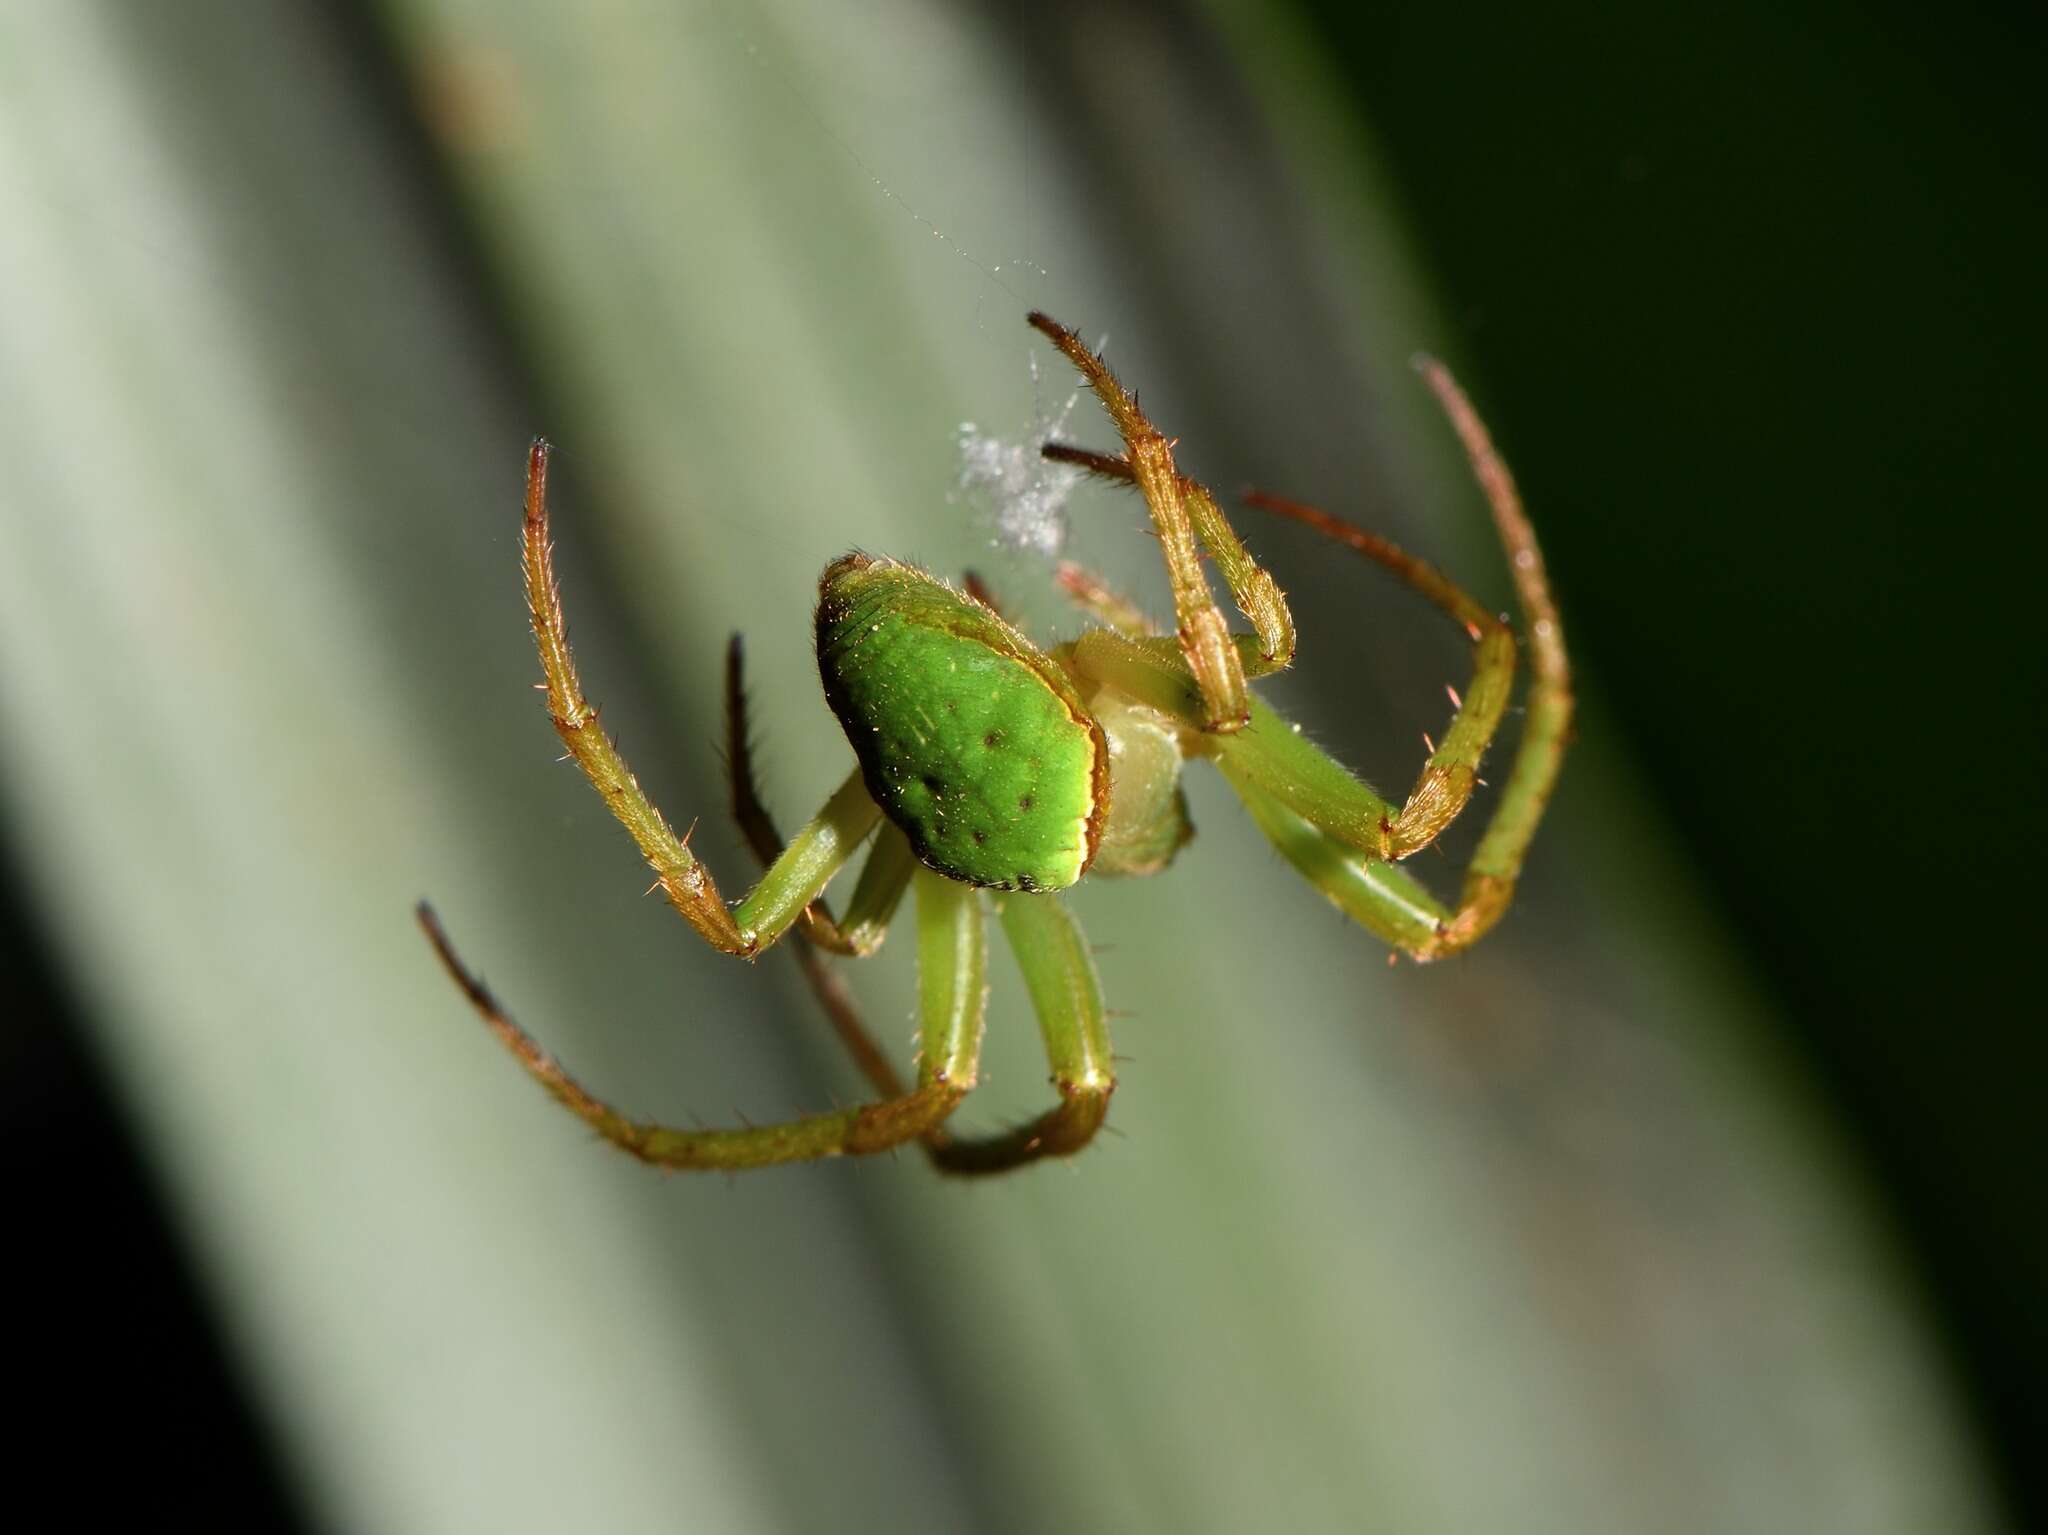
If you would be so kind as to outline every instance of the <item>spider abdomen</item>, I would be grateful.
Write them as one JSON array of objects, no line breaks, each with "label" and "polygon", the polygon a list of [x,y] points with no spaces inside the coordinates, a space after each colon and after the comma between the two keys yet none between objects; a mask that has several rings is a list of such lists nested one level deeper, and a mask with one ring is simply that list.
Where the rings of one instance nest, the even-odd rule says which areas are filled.
[{"label": "spider abdomen", "polygon": [[1064,671],[990,609],[912,566],[852,553],[828,567],[821,579],[816,648],[826,698],[854,747],[868,790],[926,864],[957,881],[998,889],[1055,890],[1075,883],[1096,855],[1108,802],[1108,746]]}]

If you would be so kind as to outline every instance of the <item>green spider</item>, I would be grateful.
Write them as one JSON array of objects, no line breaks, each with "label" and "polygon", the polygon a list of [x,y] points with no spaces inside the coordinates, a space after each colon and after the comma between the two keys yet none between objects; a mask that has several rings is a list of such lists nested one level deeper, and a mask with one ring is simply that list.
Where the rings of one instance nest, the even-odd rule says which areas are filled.
[{"label": "green spider", "polygon": [[[1009,624],[971,581],[963,593],[915,567],[852,553],[822,575],[815,638],[825,695],[859,763],[810,823],[783,847],[753,784],[736,635],[725,680],[734,816],[767,873],[730,909],[706,871],[638,786],[583,695],[567,642],[547,525],[545,441],[529,453],[522,563],[551,717],[569,752],[637,843],[674,908],[716,949],[749,960],[796,926],[802,971],[881,1101],[777,1124],[701,1131],[632,1120],[588,1092],[522,1031],[457,955],[429,907],[418,915],[447,970],[500,1040],[561,1103],[622,1149],[662,1167],[735,1169],[888,1149],[916,1140],[944,1172],[986,1174],[1081,1150],[1104,1123],[1116,1075],[1090,949],[1058,893],[1087,874],[1157,874],[1192,834],[1179,781],[1187,757],[1212,760],[1271,843],[1338,908],[1397,950],[1425,962],[1466,948],[1503,913],[1562,762],[1572,706],[1563,636],[1533,531],[1483,426],[1446,369],[1426,358],[1418,365],[1458,432],[1492,508],[1528,625],[1535,669],[1519,751],[1455,907],[1446,908],[1396,865],[1434,840],[1465,806],[1510,694],[1517,647],[1508,626],[1427,564],[1315,508],[1256,494],[1251,503],[1309,525],[1388,569],[1451,616],[1475,643],[1475,675],[1404,805],[1385,802],[1250,693],[1247,682],[1291,664],[1295,629],[1277,584],[1248,554],[1208,489],[1176,471],[1170,444],[1078,335],[1036,312],[1028,318],[1078,368],[1124,438],[1120,456],[1051,443],[1044,455],[1139,489],[1148,505],[1171,579],[1178,633],[1159,636],[1136,609],[1078,566],[1060,566],[1061,587],[1101,624],[1045,653]],[[993,899],[1041,1026],[1059,1102],[1031,1122],[985,1138],[954,1137],[945,1121],[976,1084],[986,986],[985,905]],[[871,954],[907,890],[915,889],[921,1030],[915,1087],[905,1088],[819,953]],[[823,904],[827,884],[871,835],[874,843],[842,919]],[[1206,550],[1256,633],[1232,634],[1200,567]]]}]

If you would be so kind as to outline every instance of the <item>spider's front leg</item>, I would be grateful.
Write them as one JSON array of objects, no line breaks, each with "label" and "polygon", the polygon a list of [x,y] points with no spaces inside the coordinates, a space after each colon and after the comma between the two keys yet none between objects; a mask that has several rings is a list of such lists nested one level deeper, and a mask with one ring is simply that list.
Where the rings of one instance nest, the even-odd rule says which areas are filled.
[{"label": "spider's front leg", "polygon": [[[1523,735],[1498,806],[1469,868],[1457,907],[1448,910],[1394,863],[1429,845],[1471,800],[1480,764],[1507,708],[1517,656],[1508,626],[1436,569],[1375,534],[1303,504],[1254,493],[1250,503],[1306,524],[1388,569],[1456,621],[1474,643],[1474,672],[1464,695],[1452,694],[1454,717],[1403,805],[1394,808],[1254,698],[1246,730],[1209,738],[1207,751],[1271,842],[1338,906],[1384,940],[1421,961],[1465,948],[1490,929],[1510,902],[1521,864],[1554,787],[1569,736],[1573,702],[1561,625],[1538,544],[1511,475],[1465,395],[1442,364],[1420,358],[1418,366],[1457,431],[1492,511],[1528,626],[1533,674]],[[1062,586],[1110,627],[1085,634],[1074,647],[1082,671],[1196,727],[1204,719],[1200,684],[1170,642],[1149,636],[1140,617],[1083,571],[1062,570]],[[1137,482],[1131,461],[1054,443],[1044,452],[1113,481]]]},{"label": "spider's front leg", "polygon": [[[699,1132],[633,1120],[583,1088],[519,1027],[457,954],[433,912],[422,903],[418,919],[447,971],[501,1041],[550,1094],[607,1138],[644,1160],[671,1167],[736,1168],[884,1149],[923,1135],[941,1122],[975,1082],[983,991],[980,907],[940,880],[919,929],[948,937],[920,947],[927,970],[923,1052],[918,1086],[906,1093],[891,1086],[880,1103],[769,1126]],[[569,752],[642,851],[670,902],[711,945],[749,959],[795,924],[875,826],[881,815],[856,771],[780,854],[764,851],[768,869],[748,897],[729,910],[710,877],[640,788],[584,696],[568,644],[548,534],[546,487],[549,446],[536,440],[529,455],[522,560],[550,718]],[[903,890],[891,864],[870,898],[876,939]],[[747,831],[755,837],[768,825],[762,811]]]},{"label": "spider's front leg", "polygon": [[1181,654],[1201,693],[1200,728],[1221,735],[1243,729],[1250,718],[1246,663],[1200,568],[1203,548],[1214,558],[1240,608],[1253,623],[1259,645],[1252,674],[1286,667],[1296,648],[1294,625],[1277,583],[1250,555],[1205,487],[1177,472],[1170,445],[1102,360],[1075,333],[1039,311],[1027,319],[1072,361],[1105,407],[1126,445],[1123,460],[1051,448],[1046,455],[1096,467],[1113,465],[1134,482],[1143,495],[1157,530],[1171,585]]},{"label": "spider's front leg", "polygon": [[[1263,831],[1290,862],[1354,919],[1420,961],[1458,953],[1489,931],[1509,905],[1528,849],[1555,787],[1570,734],[1574,703],[1562,627],[1538,543],[1511,474],[1470,402],[1446,368],[1423,357],[1417,365],[1458,434],[1495,520],[1527,626],[1533,673],[1522,736],[1497,806],[1470,864],[1455,908],[1447,910],[1401,869],[1359,854],[1333,831],[1333,817],[1312,798],[1292,802],[1251,773],[1224,771]],[[1442,575],[1386,541],[1307,506],[1256,496],[1255,503],[1309,524],[1387,567],[1465,626],[1478,645],[1474,681],[1442,746],[1435,750],[1401,818],[1431,838],[1469,799],[1479,763],[1507,701],[1515,652],[1502,626]]]},{"label": "spider's front leg", "polygon": [[637,844],[670,903],[715,949],[749,958],[781,936],[811,904],[875,826],[880,814],[855,771],[773,862],[751,893],[729,910],[712,877],[645,794],[601,726],[597,710],[585,699],[570,649],[553,563],[547,509],[548,443],[536,439],[529,454],[522,551],[526,588],[550,718],[572,757]]}]

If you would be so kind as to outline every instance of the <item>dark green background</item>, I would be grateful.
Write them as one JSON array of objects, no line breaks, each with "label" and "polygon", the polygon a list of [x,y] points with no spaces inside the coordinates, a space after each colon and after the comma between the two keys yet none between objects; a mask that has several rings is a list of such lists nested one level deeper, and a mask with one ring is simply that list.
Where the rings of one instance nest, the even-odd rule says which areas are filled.
[{"label": "dark green background", "polygon": [[2035,856],[2045,843],[2037,750],[2044,543],[2040,446],[2047,333],[2041,23],[2037,7],[1768,4],[1668,7],[1571,1],[1557,5],[1311,6],[1397,174],[1419,237],[1521,479],[1571,503],[1545,532],[1577,649],[1607,686],[1590,706],[1640,754],[1656,793],[1784,1001],[1804,1046],[1890,1194],[2016,1490],[2039,1515],[2048,1251],[2039,1239],[2044,1068]]}]

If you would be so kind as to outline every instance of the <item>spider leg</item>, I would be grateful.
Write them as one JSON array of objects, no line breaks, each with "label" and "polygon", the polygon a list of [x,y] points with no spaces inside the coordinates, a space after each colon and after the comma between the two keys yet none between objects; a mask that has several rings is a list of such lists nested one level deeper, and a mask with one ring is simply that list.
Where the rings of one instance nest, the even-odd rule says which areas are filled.
[{"label": "spider leg", "polygon": [[[812,944],[836,954],[861,957],[877,950],[908,886],[915,863],[906,838],[893,826],[884,825],[857,883],[844,925],[835,921],[822,895],[803,909],[797,931]],[[725,677],[725,722],[732,814],[751,850],[765,869],[772,867],[784,847],[781,836],[759,793],[748,726],[742,637],[736,632],[728,642]]]},{"label": "spider leg", "polygon": [[[859,877],[844,927],[834,921],[822,898],[808,905],[796,928],[802,941],[788,949],[834,1030],[871,1086],[886,1098],[903,1096],[901,1080],[862,1020],[850,991],[821,951],[862,958],[878,949],[917,865],[903,832],[885,821]],[[725,691],[728,763],[734,815],[748,844],[764,867],[770,866],[783,843],[759,794],[746,719],[742,640],[736,633],[728,647]]]},{"label": "spider leg", "polygon": [[[1125,637],[1140,638],[1158,633],[1137,605],[1113,590],[1098,576],[1075,563],[1062,561],[1055,579],[1075,602]],[[1296,649],[1291,617],[1282,601],[1277,613],[1286,626],[1283,634],[1231,635],[1244,677],[1251,680],[1290,666]],[[1045,459],[1078,465],[1105,481],[1136,488],[1138,481],[1129,458],[1050,441],[1040,449]],[[1178,476],[1181,493],[1190,505],[1211,508],[1225,534],[1235,538],[1206,487],[1186,476]]]},{"label": "spider leg", "polygon": [[1302,523],[1385,567],[1444,611],[1467,633],[1475,648],[1473,675],[1462,697],[1454,693],[1453,722],[1431,754],[1401,810],[1391,819],[1389,857],[1404,859],[1432,842],[1467,805],[1476,786],[1479,764],[1505,712],[1511,692],[1516,658],[1515,638],[1507,625],[1429,564],[1405,552],[1390,541],[1314,507],[1280,497],[1250,491],[1244,498],[1247,503]]},{"label": "spider leg", "polygon": [[[919,977],[921,1008],[927,1018],[936,1010],[959,1018],[979,1039],[985,990],[985,930],[978,891],[918,868]],[[825,955],[809,945],[799,943],[790,950],[812,992],[868,1082],[881,1095],[892,1098],[904,1095],[899,1074],[877,1045],[843,979]],[[948,963],[948,954],[963,954],[967,957]]]},{"label": "spider leg", "polygon": [[[1491,928],[1510,902],[1524,857],[1556,783],[1573,711],[1568,657],[1539,547],[1514,482],[1467,398],[1443,365],[1424,357],[1417,365],[1456,430],[1491,509],[1527,624],[1533,674],[1522,737],[1496,809],[1468,868],[1457,907],[1448,911],[1413,880],[1384,864],[1426,846],[1469,801],[1480,759],[1506,708],[1516,653],[1507,627],[1436,570],[1383,539],[1302,504],[1255,494],[1252,503],[1305,523],[1385,566],[1459,622],[1475,642],[1474,680],[1403,808],[1398,812],[1254,698],[1247,727],[1234,736],[1211,738],[1208,753],[1276,847],[1349,915],[1420,961],[1462,950]],[[1197,677],[1164,643],[1116,626],[1084,634],[1073,646],[1081,670],[1195,726],[1205,706]],[[1050,444],[1045,453],[1116,481],[1135,478],[1127,460]]]},{"label": "spider leg", "polygon": [[536,439],[529,454],[522,555],[529,604],[551,720],[572,757],[638,845],[672,906],[716,949],[748,958],[776,940],[800,915],[872,829],[880,815],[855,773],[775,860],[754,890],[735,908],[729,911],[711,876],[645,794],[599,723],[598,711],[586,700],[572,659],[552,556],[545,495],[550,445]]},{"label": "spider leg", "polygon": [[808,943],[798,943],[788,950],[835,1032],[854,1059],[856,1065],[873,1089],[887,1098],[902,1095],[901,1079],[866,1024],[848,986],[827,955]]},{"label": "spider leg", "polygon": [[[942,1127],[926,1132],[922,1142],[939,1170],[962,1175],[987,1175],[1013,1170],[1045,1157],[1071,1155],[1084,1147],[1103,1123],[1114,1084],[1110,1046],[1091,957],[1072,919],[1047,896],[1012,897],[1003,910],[1005,930],[1023,961],[1027,948],[1035,957],[1024,969],[1039,1014],[1062,1103],[1014,1130],[982,1138],[956,1137]],[[839,973],[824,956],[801,944],[792,951],[812,991],[872,1087],[886,1096],[901,1095],[900,1077],[876,1045]],[[920,893],[920,933],[929,909]],[[1049,943],[1040,943],[1037,928],[1048,928]],[[920,878],[946,881],[920,870]],[[930,972],[920,970],[921,986]]]},{"label": "spider leg", "polygon": [[[1046,1157],[1071,1155],[1083,1148],[1103,1124],[1114,1084],[1110,1045],[1092,959],[1071,917],[1048,896],[1012,897],[1003,908],[1004,930],[1018,953],[1043,1029],[1062,1104],[1011,1131],[978,1138],[956,1137],[943,1127],[926,1132],[922,1143],[937,1168],[956,1175],[987,1175],[1009,1171]],[[801,944],[792,951],[815,996],[874,1090],[888,1096],[901,1095],[900,1078],[876,1045],[839,973],[824,956]],[[921,894],[921,933],[928,908]],[[920,870],[920,879],[944,880]]]},{"label": "spider leg", "polygon": [[1570,736],[1574,702],[1562,627],[1539,546],[1510,471],[1494,447],[1487,429],[1448,369],[1432,358],[1420,357],[1416,365],[1457,431],[1495,520],[1528,628],[1532,676],[1522,737],[1496,809],[1467,872],[1457,912],[1434,953],[1461,950],[1491,928],[1511,901],[1522,863],[1555,786]]},{"label": "spider leg", "polygon": [[1018,959],[1041,1029],[1060,1104],[1025,1124],[987,1138],[957,1139],[940,1130],[927,1136],[926,1145],[934,1164],[944,1172],[967,1175],[1002,1173],[1046,1157],[1065,1157],[1081,1150],[1102,1126],[1115,1085],[1112,1053],[1098,979],[1085,938],[1057,895],[1038,894],[1007,897],[999,908],[1004,932]]},{"label": "spider leg", "polygon": [[1363,856],[1326,834],[1313,822],[1249,781],[1232,780],[1232,787],[1263,834],[1296,870],[1345,914],[1392,947],[1423,961],[1447,952],[1443,939],[1455,917],[1400,864]]},{"label": "spider leg", "polygon": [[[1438,958],[1468,946],[1487,930],[1505,909],[1533,821],[1521,823],[1522,841],[1509,847],[1517,862],[1511,867],[1472,865],[1457,910],[1448,910],[1392,860],[1394,808],[1254,695],[1247,729],[1228,737],[1196,737],[1275,848],[1352,919],[1420,962]],[[1075,661],[1083,672],[1195,728],[1200,704],[1194,681],[1168,640],[1137,641],[1104,629],[1083,634],[1074,644]],[[1489,828],[1482,853],[1495,835]]]},{"label": "spider leg", "polygon": [[973,1086],[977,1076],[985,982],[985,951],[977,893],[930,875],[934,889],[921,891],[919,934],[921,1046],[917,1087],[875,1103],[775,1124],[731,1129],[689,1130],[632,1119],[584,1088],[511,1019],[481,980],[464,966],[430,908],[422,904],[417,916],[445,967],[495,1034],[533,1078],[558,1101],[613,1144],[648,1163],[671,1168],[736,1170],[787,1162],[880,1152],[921,1136],[941,1123]]},{"label": "spider leg", "polygon": [[[1539,546],[1510,472],[1465,394],[1442,364],[1422,357],[1417,365],[1456,430],[1494,517],[1528,628],[1533,674],[1522,735],[1499,802],[1465,875],[1457,906],[1447,911],[1402,872],[1360,857],[1311,806],[1288,803],[1237,776],[1230,781],[1274,846],[1353,919],[1423,962],[1460,951],[1492,928],[1510,903],[1526,852],[1556,784],[1575,706],[1561,624]],[[1474,770],[1505,704],[1514,652],[1505,645],[1488,657],[1493,635],[1476,603],[1431,567],[1370,534],[1298,504],[1255,496],[1255,503],[1310,524],[1391,569],[1465,626],[1478,647],[1473,688],[1397,822],[1394,857],[1413,850],[1399,831],[1402,820],[1433,836],[1470,794],[1460,768]]]},{"label": "spider leg", "polygon": [[[1478,765],[1505,712],[1513,682],[1516,643],[1508,626],[1433,567],[1381,537],[1312,506],[1254,491],[1245,496],[1247,503],[1303,523],[1379,563],[1445,611],[1475,642],[1474,674],[1465,695],[1454,697],[1454,718],[1399,812],[1389,815],[1383,848],[1367,846],[1339,831],[1340,839],[1383,857],[1405,858],[1433,842],[1467,804],[1476,785]],[[1531,630],[1536,676],[1530,699],[1530,729],[1512,775],[1508,792],[1516,794],[1517,814],[1495,823],[1501,835],[1489,860],[1475,860],[1475,866],[1507,870],[1510,883],[1538,821],[1561,762],[1572,706],[1562,632],[1537,543],[1510,474],[1466,397],[1443,365],[1424,357],[1417,364],[1464,442],[1478,480],[1489,499]],[[1149,634],[1141,616],[1079,567],[1062,566],[1059,581],[1078,602],[1127,638]],[[1131,459],[1051,442],[1042,451],[1047,459],[1074,464],[1105,480],[1132,485],[1139,481]],[[1207,496],[1204,488],[1182,475],[1180,486],[1186,497]],[[1265,669],[1245,655],[1244,675],[1257,676]]]},{"label": "spider leg", "polygon": [[993,590],[979,573],[971,568],[963,572],[962,587],[968,596],[1010,622],[1016,622],[1012,615],[1006,613]]},{"label": "spider leg", "polygon": [[1149,620],[1137,604],[1113,588],[1099,575],[1071,561],[1061,561],[1056,570],[1056,582],[1074,603],[1113,631],[1131,638],[1143,638],[1155,632]]},{"label": "spider leg", "polygon": [[[1250,785],[1306,818],[1357,854],[1380,859],[1391,857],[1394,807],[1300,734],[1299,730],[1255,696],[1249,696],[1247,728],[1228,737],[1198,736],[1189,749],[1211,757],[1232,786]],[[1179,720],[1193,732],[1198,728],[1202,703],[1196,682],[1170,639],[1132,637],[1100,628],[1084,633],[1073,643],[1074,662],[1083,673]]]},{"label": "spider leg", "polygon": [[1035,311],[1027,318],[1072,361],[1101,401],[1124,440],[1129,475],[1144,496],[1160,540],[1173,594],[1180,647],[1200,689],[1202,729],[1221,734],[1242,729],[1248,718],[1245,665],[1201,570],[1199,542],[1213,556],[1239,606],[1257,630],[1260,654],[1269,669],[1286,665],[1296,645],[1292,620],[1277,584],[1247,551],[1207,490],[1175,469],[1171,446],[1107,367],[1071,330]]}]

